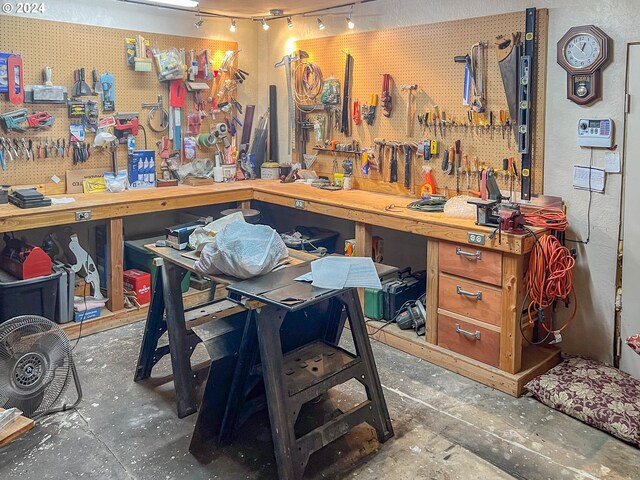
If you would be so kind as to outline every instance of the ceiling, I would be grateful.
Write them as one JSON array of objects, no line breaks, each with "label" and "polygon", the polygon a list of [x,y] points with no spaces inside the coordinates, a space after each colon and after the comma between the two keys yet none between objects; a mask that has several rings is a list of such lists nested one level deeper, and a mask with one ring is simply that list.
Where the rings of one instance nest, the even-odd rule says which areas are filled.
[{"label": "ceiling", "polygon": [[297,14],[311,10],[322,9],[342,5],[346,3],[353,3],[353,0],[316,0],[312,2],[306,2],[298,0],[228,0],[224,1],[216,0],[200,0],[200,7],[203,11],[232,16],[253,17],[268,16],[271,9],[279,9],[283,10],[285,15],[290,15]]}]

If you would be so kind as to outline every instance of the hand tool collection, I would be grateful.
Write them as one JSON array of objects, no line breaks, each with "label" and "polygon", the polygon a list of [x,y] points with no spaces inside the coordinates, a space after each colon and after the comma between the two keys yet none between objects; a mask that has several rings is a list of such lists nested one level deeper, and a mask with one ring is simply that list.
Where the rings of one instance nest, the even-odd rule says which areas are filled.
[{"label": "hand tool collection", "polygon": [[[29,67],[28,60],[17,54],[0,54],[0,62],[4,61],[9,70],[0,69],[0,93],[6,92],[9,102],[0,115],[0,171],[20,167],[16,160],[59,159],[70,159],[73,166],[89,162],[97,145],[99,152],[109,152],[113,156],[117,144],[126,144],[130,168],[136,145],[136,137],[141,130],[144,135],[143,148],[147,148],[147,133],[137,112],[116,112],[116,81],[114,73],[101,73],[95,68],[88,70],[81,65],[74,69],[70,88],[52,84],[53,69],[48,66],[42,69],[43,84],[24,85],[24,69]],[[245,153],[249,144],[254,106],[248,106],[244,122],[239,116],[243,114],[243,107],[236,99],[238,89],[248,78],[249,72],[237,67],[237,50],[227,50],[218,68],[213,64],[211,52],[204,50],[199,53],[192,49],[189,65],[185,65],[185,51],[174,48],[160,51],[138,35],[135,39],[125,39],[126,61],[135,67],[132,72],[152,71],[154,62],[158,72],[158,90],[150,97],[158,100],[141,103],[141,107],[148,110],[147,123],[154,142],[162,136],[162,151],[158,152],[164,161],[177,157],[179,163],[185,163],[181,158],[186,142],[204,150],[203,156],[219,152],[224,164],[236,164],[236,174],[224,176],[228,181],[243,177],[236,142],[239,138],[238,130],[247,124],[242,133]],[[188,134],[207,137],[202,141],[183,136],[182,123],[189,125]],[[98,137],[104,140],[104,135],[109,135],[117,141],[98,144]],[[190,104],[185,101],[188,90],[193,94],[193,114]],[[178,168],[172,168],[169,176],[177,178]],[[66,112],[68,127],[61,125]],[[219,124],[225,126],[224,133],[220,134]],[[86,138],[90,134],[96,134],[95,145],[93,138]],[[125,79],[122,84],[131,84],[130,79]],[[6,71],[14,71],[16,75],[7,75]],[[42,135],[43,130],[50,133],[46,136]],[[322,87],[321,79],[316,83]]]},{"label": "hand tool collection", "polygon": [[[412,195],[422,183],[419,173],[435,159],[441,168],[431,168],[433,180],[441,184],[433,187],[433,194],[481,196],[482,177],[488,174],[513,198],[518,194],[525,199],[530,188],[531,138],[531,90],[522,86],[533,84],[532,59],[524,54],[527,44],[521,39],[533,36],[516,33],[507,37],[499,37],[495,44],[483,39],[472,42],[464,55],[453,55],[452,62],[465,66],[460,75],[463,91],[461,106],[438,104],[428,87],[418,87],[417,79],[403,79],[403,84],[391,73],[382,73],[382,86],[380,92],[367,92],[367,103],[353,94],[354,82],[361,81],[353,75],[354,58],[346,51],[345,77],[342,85],[334,78],[322,80],[322,85],[313,84],[321,94],[302,103],[296,94],[293,104],[295,133],[301,163],[306,152],[307,132],[312,129],[316,134],[313,148],[318,153],[331,156],[334,163],[340,156],[360,162],[361,168],[354,175],[371,175],[373,181],[398,182]],[[493,95],[489,101],[487,86],[496,82],[488,74],[499,70],[505,90],[505,101],[499,106]],[[352,135],[358,139],[370,138],[358,151],[342,152],[333,147]],[[323,79],[318,65],[298,58],[290,57],[297,65],[296,69],[313,70],[313,79]],[[291,89],[295,92],[308,87],[308,78],[293,74],[286,78],[294,82]],[[406,118],[391,116],[396,98],[401,103],[406,100]],[[515,153],[521,153],[527,168],[516,168]],[[530,31],[535,9],[528,9],[526,28]],[[330,165],[323,164],[322,154],[315,167],[329,173]],[[404,152],[404,168],[398,168],[398,151]],[[495,61],[488,49],[497,50]],[[403,131],[404,138],[399,138],[398,131]],[[382,134],[396,138],[382,138]],[[408,94],[397,97],[402,91]]]}]

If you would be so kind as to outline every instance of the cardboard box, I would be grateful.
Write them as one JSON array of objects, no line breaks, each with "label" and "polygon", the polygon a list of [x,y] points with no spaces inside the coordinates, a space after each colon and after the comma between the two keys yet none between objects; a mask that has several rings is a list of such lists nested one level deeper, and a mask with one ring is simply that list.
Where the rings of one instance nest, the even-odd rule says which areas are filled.
[{"label": "cardboard box", "polygon": [[75,193],[83,193],[83,182],[85,178],[103,178],[103,174],[111,170],[108,168],[97,168],[93,169],[75,169],[66,171],[66,194]]},{"label": "cardboard box", "polygon": [[123,275],[124,279],[124,286],[125,290],[133,291],[139,304],[146,304],[150,302],[151,296],[151,276],[149,273],[136,269],[125,270]]},{"label": "cardboard box", "polygon": [[156,186],[155,150],[134,150],[128,157],[128,173],[129,189],[150,188]]},{"label": "cardboard box", "polygon": [[74,321],[77,322],[85,321],[100,317],[101,313],[101,307],[96,307],[82,311],[74,311]]},{"label": "cardboard box", "polygon": [[189,237],[197,227],[205,225],[202,221],[197,221],[168,227],[165,229],[167,245],[178,250],[183,250],[187,248],[189,240]]},{"label": "cardboard box", "polygon": [[8,93],[8,69],[7,67],[8,59],[11,55],[10,53],[0,53],[0,93]]}]

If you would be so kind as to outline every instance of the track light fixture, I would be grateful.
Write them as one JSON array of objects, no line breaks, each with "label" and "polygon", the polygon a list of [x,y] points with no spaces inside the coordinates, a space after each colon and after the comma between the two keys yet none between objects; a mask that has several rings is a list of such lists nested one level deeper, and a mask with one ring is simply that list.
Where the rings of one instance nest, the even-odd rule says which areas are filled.
[{"label": "track light fixture", "polygon": [[325,25],[320,17],[317,18],[318,26],[319,30],[323,30],[325,29]]},{"label": "track light fixture", "polygon": [[265,19],[263,18],[262,17],[261,23],[264,30],[267,31],[269,29],[269,25]]},{"label": "track light fixture", "polygon": [[231,24],[229,30],[232,32],[236,32],[236,19],[234,18],[231,19]]},{"label": "track light fixture", "polygon": [[149,0],[153,3],[166,5],[179,7],[190,8],[194,8],[199,6],[199,2],[195,0]]},{"label": "track light fixture", "polygon": [[355,24],[352,19],[353,10],[353,6],[352,4],[349,15],[347,18],[347,24],[349,29],[354,29],[355,25]]},{"label": "track light fixture", "polygon": [[293,28],[293,25],[291,16],[288,16],[287,19],[287,25],[289,29]]}]

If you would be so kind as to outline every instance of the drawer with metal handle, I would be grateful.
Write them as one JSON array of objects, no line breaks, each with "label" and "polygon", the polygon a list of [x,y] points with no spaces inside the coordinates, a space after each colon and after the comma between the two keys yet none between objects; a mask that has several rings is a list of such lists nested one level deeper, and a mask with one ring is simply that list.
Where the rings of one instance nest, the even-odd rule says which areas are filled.
[{"label": "drawer with metal handle", "polygon": [[502,280],[502,253],[480,248],[469,245],[459,245],[452,243],[441,241],[439,243],[439,271],[495,285],[500,287]]},{"label": "drawer with metal handle", "polygon": [[474,323],[466,322],[458,318],[454,318],[442,313],[438,314],[438,345],[440,346],[490,365],[498,367],[500,358],[500,333],[494,328]]},{"label": "drawer with metal handle", "polygon": [[446,274],[439,274],[439,292],[438,307],[455,313],[497,326],[501,326],[502,291],[495,287]]}]

